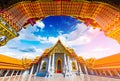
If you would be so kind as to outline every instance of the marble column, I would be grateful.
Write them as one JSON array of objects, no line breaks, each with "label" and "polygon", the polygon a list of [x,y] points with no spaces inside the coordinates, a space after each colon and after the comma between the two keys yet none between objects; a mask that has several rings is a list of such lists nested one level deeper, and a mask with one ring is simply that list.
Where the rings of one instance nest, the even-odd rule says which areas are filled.
[{"label": "marble column", "polygon": [[13,70],[11,75],[8,80],[9,81],[10,81],[13,76],[15,70]]},{"label": "marble column", "polygon": [[8,74],[10,70],[7,70],[7,71],[4,76],[2,80],[3,81],[5,81],[5,79]]},{"label": "marble column", "polygon": [[55,59],[54,61],[55,57],[55,54],[53,54],[52,57],[52,71],[54,74],[54,63]]},{"label": "marble column", "polygon": [[40,71],[40,66],[41,68],[42,59],[39,64],[38,71],[39,73]]},{"label": "marble column", "polygon": [[66,62],[67,64],[66,59],[66,54],[64,54],[64,70],[66,74],[67,67],[65,66],[67,66]]},{"label": "marble column", "polygon": [[36,73],[36,75],[39,71],[39,69],[40,63],[38,62]]},{"label": "marble column", "polygon": [[39,72],[42,70],[42,66],[44,61],[42,60],[40,65]]},{"label": "marble column", "polygon": [[77,71],[78,71],[78,64],[76,60],[75,59],[75,63]]},{"label": "marble column", "polygon": [[88,72],[86,66],[84,65],[85,72],[88,76]]},{"label": "marble column", "polygon": [[28,80],[29,81],[31,81],[31,78],[33,74],[34,66],[34,64],[31,69],[30,74]]},{"label": "marble column", "polygon": [[69,66],[71,73],[72,75],[72,64],[71,59],[69,63],[70,67]]},{"label": "marble column", "polygon": [[18,76],[19,71],[18,70],[13,80],[14,81],[15,81],[17,76]]},{"label": "marble column", "polygon": [[99,70],[99,73],[102,77],[102,72],[103,71]]},{"label": "marble column", "polygon": [[91,74],[94,75],[95,74],[93,70],[91,68]]},{"label": "marble column", "polygon": [[70,60],[69,56],[67,56],[68,60],[68,65],[69,73],[71,74],[70,62]]},{"label": "marble column", "polygon": [[98,76],[97,70],[94,70],[96,76],[97,74]]},{"label": "marble column", "polygon": [[0,78],[2,74],[4,70],[0,70]]},{"label": "marble column", "polygon": [[80,74],[83,74],[82,69],[80,64],[79,63],[79,68]]},{"label": "marble column", "polygon": [[23,79],[20,81],[28,81],[29,71],[31,70],[25,70],[22,75],[21,79]]},{"label": "marble column", "polygon": [[107,76],[106,71],[103,70],[104,76]]},{"label": "marble column", "polygon": [[49,57],[49,61],[48,72],[52,71],[50,70],[51,66],[51,54]]},{"label": "marble column", "polygon": [[109,73],[112,78],[113,76],[110,70],[108,70],[108,74]]},{"label": "marble column", "polygon": [[118,77],[120,77],[120,75],[118,71],[116,69],[115,71]]},{"label": "marble column", "polygon": [[79,75],[80,73],[79,63],[77,61],[77,64],[78,70],[77,71]]},{"label": "marble column", "polygon": [[22,75],[22,71],[21,71],[18,78],[18,81],[20,81],[20,78],[22,78],[21,75]]},{"label": "marble column", "polygon": [[95,76],[96,74],[97,76],[96,70],[93,70]]}]

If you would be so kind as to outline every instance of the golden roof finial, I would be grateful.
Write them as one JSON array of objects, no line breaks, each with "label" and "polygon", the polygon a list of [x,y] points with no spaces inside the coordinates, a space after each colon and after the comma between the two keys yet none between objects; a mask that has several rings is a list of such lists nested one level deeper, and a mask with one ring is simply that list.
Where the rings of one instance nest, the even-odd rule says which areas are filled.
[{"label": "golden roof finial", "polygon": [[57,43],[59,43],[60,42],[61,44],[61,41],[59,37]]}]

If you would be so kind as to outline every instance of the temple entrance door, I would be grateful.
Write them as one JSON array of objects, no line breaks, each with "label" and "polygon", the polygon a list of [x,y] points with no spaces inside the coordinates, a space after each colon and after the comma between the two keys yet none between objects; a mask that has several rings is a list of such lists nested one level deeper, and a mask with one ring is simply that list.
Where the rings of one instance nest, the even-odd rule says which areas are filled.
[{"label": "temple entrance door", "polygon": [[57,68],[56,73],[62,73],[62,60],[58,59],[57,62]]}]

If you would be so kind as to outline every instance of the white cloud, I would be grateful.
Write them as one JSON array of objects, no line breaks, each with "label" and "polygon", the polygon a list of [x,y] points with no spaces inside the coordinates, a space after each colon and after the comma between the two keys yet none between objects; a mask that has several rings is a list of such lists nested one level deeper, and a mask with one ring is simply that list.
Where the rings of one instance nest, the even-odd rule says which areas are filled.
[{"label": "white cloud", "polygon": [[86,32],[89,28],[90,27],[88,27],[83,23],[79,23],[75,26],[76,30],[73,31],[68,35],[69,37],[70,42],[72,40],[74,40],[78,38]]},{"label": "white cloud", "polygon": [[93,39],[99,35],[100,34],[105,32],[101,31],[100,32],[100,28],[97,28],[93,29],[93,27],[90,27],[87,33],[88,36],[92,39]]},{"label": "white cloud", "polygon": [[38,38],[43,39],[39,42],[44,43],[48,43],[53,44],[57,42],[58,38],[59,37],[52,37],[46,38],[42,37],[44,38],[40,37]]},{"label": "white cloud", "polygon": [[7,44],[6,46],[0,47],[0,54],[6,55],[12,57],[16,57],[17,55],[16,51],[12,49],[12,51],[8,46],[7,48]]},{"label": "white cloud", "polygon": [[62,34],[64,35],[60,34],[59,38],[61,38],[65,45],[70,46],[76,46],[80,45],[87,44],[91,41],[90,37],[85,34],[89,28],[90,27],[88,27],[83,23],[79,23],[75,26],[76,28],[77,29],[73,31],[69,34]]},{"label": "white cloud", "polygon": [[86,44],[90,42],[90,41],[89,37],[85,36],[81,36],[75,40],[69,41],[66,43],[71,46],[76,46]]},{"label": "white cloud", "polygon": [[41,28],[42,30],[45,26],[45,24],[41,21],[37,22],[36,23],[34,26],[35,28],[36,26]]},{"label": "white cloud", "polygon": [[43,51],[43,50],[39,48],[40,49],[36,49],[37,54],[38,53],[42,53]]},{"label": "white cloud", "polygon": [[43,49],[39,48],[33,47],[36,51],[35,53],[25,53],[20,57],[23,58],[33,59],[37,56],[41,56],[42,52],[43,54]]},{"label": "white cloud", "polygon": [[[39,41],[44,44],[55,44],[58,40],[59,39],[61,40],[64,45],[72,47],[72,46],[75,47],[73,46],[78,46],[78,48],[74,48],[79,51],[76,51],[76,53],[83,57],[88,58],[93,57],[98,58],[114,54],[118,52],[120,52],[120,45],[118,45],[118,42],[116,47],[112,45],[116,44],[117,43],[115,43],[111,41],[110,43],[111,45],[109,46],[105,46],[104,44],[102,49],[102,46],[103,42],[105,43],[107,42],[103,40],[102,44],[100,40],[98,43],[98,41],[94,40],[95,41],[91,40],[97,38],[97,37],[101,32],[100,33],[99,29],[95,29],[88,27],[82,23],[78,23],[75,27],[76,27],[76,30],[73,31],[69,34],[62,34],[62,31],[59,31],[59,36],[57,37],[52,37],[52,36],[47,38],[47,37],[36,36],[32,33],[38,29],[36,27],[32,27],[32,26],[27,27],[27,29],[23,29],[19,32],[20,34],[20,36],[16,38],[11,41],[9,41],[7,45],[3,46],[1,50],[0,48],[0,53],[2,53],[2,54],[14,57],[20,58],[24,57],[33,59],[34,58],[37,56],[40,56],[43,52],[44,49],[43,49],[39,47],[38,48],[36,47],[32,47],[36,50],[35,51],[34,53],[24,53],[14,49],[11,50],[9,47],[17,47],[19,49],[23,46],[20,41],[21,39],[28,40]],[[101,47],[96,47],[95,49],[91,49],[91,47],[92,44],[89,43],[91,43],[91,41],[96,42],[95,44],[97,45],[99,43],[100,45]],[[45,26],[43,22],[37,22],[37,24],[36,25],[40,27],[42,30]],[[85,51],[81,51],[79,46],[82,45],[83,45],[89,48],[85,49],[84,47]],[[91,45],[89,47],[88,45],[90,44]],[[103,35],[105,34],[102,34],[99,36]],[[106,38],[101,38],[103,39],[105,39]],[[113,47],[111,48],[108,47]]]},{"label": "white cloud", "polygon": [[93,34],[98,34],[99,31],[100,33],[100,28],[95,28],[95,29],[92,27],[90,27],[90,29],[88,31]]},{"label": "white cloud", "polygon": [[62,35],[63,31],[58,31],[59,35]]},{"label": "white cloud", "polygon": [[102,51],[106,51],[111,50],[111,48],[107,48],[97,47],[91,51],[97,52]]},{"label": "white cloud", "polygon": [[25,53],[22,57],[23,58],[34,59],[36,56],[33,54],[29,53]]},{"label": "white cloud", "polygon": [[67,46],[76,46],[85,44],[89,43],[91,39],[86,35],[83,35],[83,33],[84,33],[88,30],[88,26],[87,28],[86,25],[82,23],[79,23],[75,26],[77,29],[73,31],[69,34],[62,34],[63,31],[59,31],[59,36],[57,37],[47,37],[49,38],[39,36],[38,39],[38,41],[39,39],[41,43],[46,43],[55,44],[58,40],[59,38],[63,43],[64,44]]},{"label": "white cloud", "polygon": [[[27,48],[32,48],[36,51],[34,52],[28,52],[30,53],[26,52],[22,52],[16,49],[12,49],[7,46],[9,45],[4,45],[6,46],[0,47],[0,54],[6,55],[12,57],[14,57],[20,59],[24,57],[32,59],[36,57],[36,56],[40,56],[43,52],[43,49],[41,48],[33,47],[29,47]],[[18,49],[22,48],[20,47],[22,46],[18,46]],[[16,44],[16,46],[17,46],[17,45]]]},{"label": "white cloud", "polygon": [[36,41],[41,40],[39,39],[41,38],[36,36],[32,33],[38,30],[36,27],[36,26],[41,28],[42,30],[45,26],[45,25],[41,20],[40,22],[36,22],[36,24],[32,27],[31,25],[27,25],[29,26],[25,29],[23,29],[19,32],[19,36],[14,39],[18,41],[22,39],[27,40],[35,40],[33,41],[38,40]]},{"label": "white cloud", "polygon": [[12,57],[15,57],[17,55],[15,53],[11,52],[4,52],[3,56],[4,55]]},{"label": "white cloud", "polygon": [[[38,37],[33,34],[33,32],[34,32],[38,29],[36,27],[32,27],[30,24],[26,29],[22,29],[19,33],[20,35],[17,37],[11,40],[4,46],[0,47],[0,53],[4,55],[9,55],[7,56],[15,57],[21,59],[23,57],[33,58],[37,55],[41,55],[43,51],[43,50],[44,49],[40,48],[33,47],[35,51],[33,54],[33,52],[27,53],[24,52],[24,53],[19,50],[20,49],[24,47],[27,49],[27,47],[23,45],[20,41],[22,39],[26,40],[30,40],[31,42],[31,40],[35,41],[46,40],[46,38],[44,38]],[[36,25],[42,29],[45,27],[44,23],[42,22],[37,22]],[[13,48],[17,48],[18,49],[13,49]],[[28,48],[30,48],[29,46]]]},{"label": "white cloud", "polygon": [[37,30],[37,28],[36,27],[32,27],[30,26],[25,29],[23,29],[19,32],[19,36],[16,38],[14,39],[18,41],[22,39],[29,40],[33,40],[37,38],[35,37],[37,36],[33,35],[33,32]]},{"label": "white cloud", "polygon": [[33,47],[37,54],[38,53],[40,53],[38,54],[43,53],[43,49],[41,48]]},{"label": "white cloud", "polygon": [[[22,29],[20,32],[20,36],[19,37],[15,39],[16,41],[18,38],[18,42],[20,39],[28,40],[41,41],[39,42],[46,44],[44,43],[48,43],[52,44],[56,43],[59,38],[63,41],[64,44],[71,46],[71,45],[74,46],[75,45],[85,44],[89,42],[90,42],[90,38],[87,36],[83,36],[83,34],[88,28],[85,24],[81,23],[79,23],[75,26],[77,29],[69,34],[63,34],[62,36],[62,31],[59,32],[59,36],[57,37],[52,37],[52,36],[47,38],[47,37],[36,36],[32,33],[38,29],[35,27],[30,27],[30,26],[26,28],[28,29]],[[36,25],[38,24],[41,28],[45,28],[43,27],[45,26],[43,22],[41,21],[42,22],[38,22]],[[66,38],[67,36],[68,40]],[[77,41],[77,44],[76,43]]]}]

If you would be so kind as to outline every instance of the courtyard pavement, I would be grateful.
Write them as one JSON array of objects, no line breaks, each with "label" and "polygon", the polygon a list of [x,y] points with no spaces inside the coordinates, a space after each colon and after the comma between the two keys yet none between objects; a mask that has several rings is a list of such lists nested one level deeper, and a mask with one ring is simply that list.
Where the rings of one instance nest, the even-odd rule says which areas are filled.
[{"label": "courtyard pavement", "polygon": [[39,77],[35,77],[34,80],[33,79],[33,77],[31,81],[116,81],[120,81],[120,79],[111,78],[107,77],[103,77],[91,75],[86,76],[88,75],[80,75],[82,76],[78,76],[66,77],[67,78],[61,77],[55,77],[47,78]]},{"label": "courtyard pavement", "polygon": [[[49,78],[46,78],[46,77],[31,77],[30,81],[120,81],[120,79],[110,78],[109,77],[100,77],[100,76],[94,76],[94,75],[84,75],[82,74],[81,76],[71,76],[71,77],[66,77],[65,79],[64,77],[61,76],[57,76],[57,77],[49,77]],[[17,76],[15,80],[13,76],[10,80],[9,77],[6,78],[5,81],[22,81],[22,77],[21,76]],[[0,78],[0,81],[2,81],[2,77]],[[26,81],[28,81],[28,79]],[[19,80],[18,79],[19,78]],[[24,81],[25,81],[25,80]]]}]

